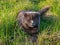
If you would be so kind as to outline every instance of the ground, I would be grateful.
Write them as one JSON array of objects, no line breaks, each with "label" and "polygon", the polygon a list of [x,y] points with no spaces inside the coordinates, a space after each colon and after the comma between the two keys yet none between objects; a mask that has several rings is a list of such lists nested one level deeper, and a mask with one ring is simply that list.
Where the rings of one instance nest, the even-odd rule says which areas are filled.
[{"label": "ground", "polygon": [[46,6],[51,6],[49,11],[43,16],[41,18],[40,31],[39,35],[38,36],[38,44],[36,45],[60,45],[60,1],[58,0],[39,0],[35,1],[29,0],[0,0],[0,45],[5,45],[3,44],[8,45],[32,45],[32,42],[29,43],[27,39],[28,34],[24,33],[26,32],[21,31],[21,30],[18,26],[16,21],[16,17],[19,11],[22,10],[30,10],[37,11]]}]

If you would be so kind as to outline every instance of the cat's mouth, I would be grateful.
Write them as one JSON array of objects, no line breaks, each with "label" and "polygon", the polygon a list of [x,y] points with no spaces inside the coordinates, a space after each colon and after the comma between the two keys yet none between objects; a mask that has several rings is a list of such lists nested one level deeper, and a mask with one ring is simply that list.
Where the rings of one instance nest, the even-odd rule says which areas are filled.
[{"label": "cat's mouth", "polygon": [[28,28],[32,28],[30,29],[34,28],[38,28],[38,25],[34,25],[34,26],[26,24]]},{"label": "cat's mouth", "polygon": [[30,26],[32,27],[28,27],[31,28],[38,28],[38,26]]}]

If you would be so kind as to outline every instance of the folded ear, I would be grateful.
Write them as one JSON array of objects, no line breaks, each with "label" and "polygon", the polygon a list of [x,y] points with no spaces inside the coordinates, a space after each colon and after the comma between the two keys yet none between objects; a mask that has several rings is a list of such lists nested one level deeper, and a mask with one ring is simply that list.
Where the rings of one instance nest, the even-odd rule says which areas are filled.
[{"label": "folded ear", "polygon": [[28,17],[28,14],[26,13],[24,13],[24,17]]},{"label": "folded ear", "polygon": [[48,7],[45,7],[39,11],[37,11],[41,14],[40,15],[46,14],[45,13],[49,10],[50,6],[46,6]]}]

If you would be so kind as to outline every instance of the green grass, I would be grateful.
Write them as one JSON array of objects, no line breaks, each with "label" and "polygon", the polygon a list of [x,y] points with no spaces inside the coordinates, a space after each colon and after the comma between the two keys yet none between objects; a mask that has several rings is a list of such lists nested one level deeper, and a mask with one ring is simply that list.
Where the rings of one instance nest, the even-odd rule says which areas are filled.
[{"label": "green grass", "polygon": [[[30,43],[27,38],[28,34],[24,33],[26,32],[21,31],[21,30],[18,26],[16,21],[16,17],[19,11],[22,10],[31,10],[35,11],[39,10],[45,6],[47,6],[47,5],[52,7],[50,9],[47,13],[48,16],[45,16],[41,17],[40,33],[38,36],[38,45],[60,45],[60,1],[58,0],[39,0],[35,1],[29,0],[31,1],[27,0],[6,0],[2,1],[4,0],[0,0],[0,45],[33,45],[31,41]],[[12,39],[14,36],[14,40]]]}]

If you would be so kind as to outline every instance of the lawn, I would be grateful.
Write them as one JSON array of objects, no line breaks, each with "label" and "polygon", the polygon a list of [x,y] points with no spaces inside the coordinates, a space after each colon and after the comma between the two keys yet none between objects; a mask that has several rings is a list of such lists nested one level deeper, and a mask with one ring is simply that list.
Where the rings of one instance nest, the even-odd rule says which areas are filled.
[{"label": "lawn", "polygon": [[16,17],[19,11],[23,10],[27,10],[38,11],[44,7],[46,6],[50,6],[50,8],[48,12],[44,15],[41,17],[40,30],[40,32],[38,36],[38,44],[36,45],[60,45],[60,1],[58,0],[0,0],[0,45],[33,45],[31,41],[30,43],[27,38],[28,36],[28,34],[27,34],[20,29],[16,21]]}]

